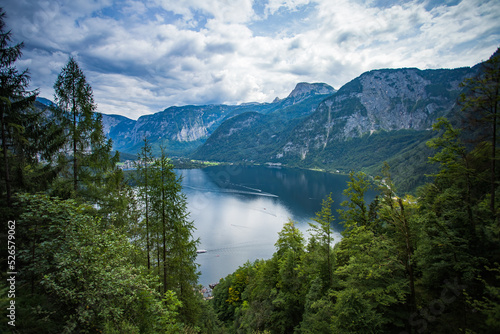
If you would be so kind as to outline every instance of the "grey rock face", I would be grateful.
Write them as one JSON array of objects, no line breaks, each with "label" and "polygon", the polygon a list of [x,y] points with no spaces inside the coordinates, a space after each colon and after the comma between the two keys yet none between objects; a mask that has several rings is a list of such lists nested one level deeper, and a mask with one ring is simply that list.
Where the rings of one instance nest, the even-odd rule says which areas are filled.
[{"label": "grey rock face", "polygon": [[288,155],[300,156],[302,160],[312,151],[324,149],[328,145],[379,131],[391,131],[404,129],[423,130],[430,129],[435,120],[452,109],[460,92],[459,84],[467,77],[472,75],[473,71],[469,68],[464,68],[452,70],[429,70],[423,71],[412,68],[407,69],[377,70],[365,73],[344,86],[335,94],[321,103],[315,113],[294,130],[289,140],[274,157],[279,159]]}]

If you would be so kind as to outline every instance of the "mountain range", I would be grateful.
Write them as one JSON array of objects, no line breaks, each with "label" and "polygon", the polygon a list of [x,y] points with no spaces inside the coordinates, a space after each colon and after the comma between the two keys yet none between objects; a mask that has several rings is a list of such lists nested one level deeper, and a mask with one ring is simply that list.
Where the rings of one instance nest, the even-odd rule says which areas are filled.
[{"label": "mountain range", "polygon": [[170,107],[155,114],[142,116],[136,121],[117,115],[109,115],[103,114],[103,124],[106,135],[113,140],[114,149],[127,153],[137,153],[143,144],[143,139],[147,136],[153,147],[153,152],[158,154],[162,145],[168,154],[174,156],[189,156],[203,144],[224,122],[229,121],[233,118],[246,113],[257,113],[261,115],[270,115],[282,111],[286,113],[283,117],[289,120],[299,118],[312,113],[324,98],[332,94],[336,91],[328,85],[320,83],[315,84],[299,83],[287,98],[281,99],[277,98],[271,103],[246,103],[238,105],[210,105]]},{"label": "mountain range", "polygon": [[[287,97],[282,99],[276,98],[272,103],[246,103],[238,105],[203,105],[173,106],[154,114],[142,116],[136,121],[123,116],[103,114],[103,124],[106,135],[113,140],[114,149],[127,154],[137,154],[146,136],[152,144],[154,153],[159,154],[161,145],[170,156],[227,162],[271,163],[344,172],[352,170],[363,170],[376,174],[385,160],[389,162],[403,191],[407,191],[422,183],[425,172],[429,170],[426,161],[430,153],[424,143],[435,135],[431,129],[437,118],[443,116],[451,117],[458,110],[457,101],[462,89],[460,83],[478,72],[478,66],[453,69],[420,70],[415,68],[383,69],[366,72],[341,87],[338,91],[324,83],[299,83]],[[44,104],[51,103],[44,99]]]},{"label": "mountain range", "polygon": [[243,113],[224,122],[192,156],[198,159],[229,161],[250,160],[261,163],[265,162],[280,163],[292,166],[322,169],[345,172],[352,170],[364,170],[372,174],[379,173],[384,161],[389,161],[396,182],[402,191],[410,191],[425,181],[425,174],[430,173],[433,167],[427,164],[427,157],[433,154],[424,144],[435,134],[432,130],[432,125],[438,117],[446,116],[451,117],[458,110],[457,101],[462,89],[460,83],[477,72],[477,67],[452,69],[424,70],[413,68],[375,70],[364,73],[343,86],[339,90],[323,99],[312,113],[303,113],[293,118],[286,118],[287,110],[278,110],[266,115],[255,112]]}]

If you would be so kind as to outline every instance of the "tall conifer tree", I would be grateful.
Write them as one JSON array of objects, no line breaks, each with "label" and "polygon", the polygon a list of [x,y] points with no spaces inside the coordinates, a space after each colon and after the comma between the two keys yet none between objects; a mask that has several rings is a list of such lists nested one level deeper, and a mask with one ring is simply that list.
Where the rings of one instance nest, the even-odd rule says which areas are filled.
[{"label": "tall conifer tree", "polygon": [[73,189],[76,194],[81,188],[81,184],[85,177],[93,178],[94,182],[97,179],[95,171],[99,169],[104,170],[114,167],[117,157],[111,157],[111,141],[106,139],[103,132],[102,123],[102,116],[95,112],[96,107],[91,86],[87,83],[86,78],[75,59],[71,57],[68,62],[59,75],[54,85],[55,95],[55,99],[57,106],[57,112],[63,124],[67,129],[69,152],[71,156],[72,164],[72,173]]},{"label": "tall conifer tree", "polygon": [[5,31],[5,24],[4,19],[6,15],[2,8],[0,11],[0,121],[2,160],[2,176],[5,188],[7,206],[12,206],[12,188],[11,161],[15,149],[16,143],[22,143],[24,131],[23,120],[24,116],[22,111],[27,109],[35,100],[37,93],[28,91],[28,87],[30,78],[27,70],[20,72],[14,67],[14,63],[21,57],[24,44],[22,42],[11,47],[12,36],[10,31]]},{"label": "tall conifer tree", "polygon": [[469,79],[464,82],[465,92],[461,96],[460,101],[463,106],[463,110],[468,113],[471,124],[475,126],[483,124],[487,124],[487,133],[486,140],[491,144],[490,169],[490,209],[493,215],[496,216],[495,198],[497,179],[496,169],[498,132],[498,124],[500,121],[499,109],[500,105],[500,47],[488,60],[481,64],[480,70],[477,76]]},{"label": "tall conifer tree", "polygon": [[10,31],[5,31],[4,19],[6,15],[4,11],[0,9],[0,137],[0,175],[0,192],[3,206],[11,207],[14,193],[19,191],[28,192],[41,191],[45,190],[57,174],[58,165],[51,162],[57,158],[58,151],[64,143],[61,128],[50,119],[50,115],[40,108],[35,108],[34,103],[38,92],[28,90],[30,78],[28,70],[19,72],[13,64],[22,56],[23,42],[11,47],[12,37]]},{"label": "tall conifer tree", "polygon": [[193,239],[192,235],[195,228],[193,222],[188,220],[187,203],[186,197],[182,192],[181,178],[174,173],[173,166],[162,148],[160,157],[156,159],[152,165],[150,183],[151,208],[153,216],[153,221],[149,221],[152,230],[157,233],[156,243],[158,258],[158,268],[162,281],[164,293],[170,290],[175,291],[183,304],[180,313],[183,319],[188,322],[194,322],[197,312],[198,304],[194,291],[198,278],[197,266],[195,262],[198,239]]},{"label": "tall conifer tree", "polygon": [[331,211],[331,207],[333,203],[332,194],[330,193],[327,198],[322,201],[322,210],[316,213],[316,218],[312,219],[317,223],[309,223],[311,234],[316,238],[324,252],[323,257],[327,261],[326,265],[327,273],[325,278],[329,287],[333,284],[332,263],[331,248],[333,240],[333,230],[331,225],[335,219]]},{"label": "tall conifer tree", "polygon": [[54,85],[56,106],[55,112],[66,130],[67,136],[67,155],[71,157],[71,174],[73,196],[82,197],[98,204],[106,211],[113,211],[113,208],[106,208],[113,200],[113,194],[116,190],[120,190],[123,179],[122,173],[115,168],[119,158],[118,153],[112,155],[112,141],[105,137],[102,125],[102,115],[96,112],[96,106],[93,96],[93,91],[84,74],[75,59],[71,57],[59,75]]},{"label": "tall conifer tree", "polygon": [[143,217],[144,219],[146,231],[145,230],[146,242],[147,266],[149,271],[151,268],[151,244],[150,233],[151,203],[151,198],[150,194],[151,190],[151,167],[150,165],[153,161],[151,146],[146,136],[144,139],[144,145],[138,155],[138,160],[135,165],[137,172],[137,184],[140,190],[140,195],[144,209]]},{"label": "tall conifer tree", "polygon": [[55,99],[62,118],[69,126],[68,132],[71,149],[73,165],[73,189],[76,194],[78,188],[78,184],[79,164],[85,151],[90,146],[89,139],[95,122],[94,115],[95,105],[91,87],[87,82],[84,74],[72,56],[59,75],[54,85],[55,93]]}]

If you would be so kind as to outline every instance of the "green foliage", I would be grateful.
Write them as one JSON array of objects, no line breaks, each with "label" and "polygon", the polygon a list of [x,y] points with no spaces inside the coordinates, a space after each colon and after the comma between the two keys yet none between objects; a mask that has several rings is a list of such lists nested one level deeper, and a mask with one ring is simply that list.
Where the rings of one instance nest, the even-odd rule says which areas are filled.
[{"label": "green foliage", "polygon": [[355,288],[350,288],[340,292],[336,295],[337,299],[334,309],[334,315],[332,318],[332,333],[382,333],[382,326],[384,322],[383,315],[374,310],[374,305],[362,294]]},{"label": "green foliage", "polygon": [[113,156],[112,149],[112,142],[105,137],[102,125],[102,115],[95,112],[96,107],[91,86],[87,82],[84,74],[75,59],[71,57],[59,75],[54,85],[56,106],[51,109],[59,126],[63,128],[67,136],[66,151],[59,161],[65,168],[62,173],[69,182],[60,182],[53,193],[65,197],[70,196],[83,199],[95,203],[102,211],[104,217],[113,210],[108,208],[126,204],[114,202],[122,189],[123,177],[121,170],[116,168],[116,163],[120,160],[117,151]]},{"label": "green foliage", "polygon": [[284,225],[282,230],[279,234],[279,238],[276,244],[277,251],[273,260],[277,262],[276,293],[272,302],[274,307],[275,317],[273,320],[273,330],[282,333],[291,332],[294,328],[300,324],[303,308],[305,293],[302,286],[302,280],[298,271],[304,252],[303,238],[299,230],[295,228],[293,222],[290,221]]},{"label": "green foliage", "polygon": [[299,328],[297,328],[297,332],[306,334],[327,333],[331,333],[331,320],[333,315],[334,299],[330,291],[326,294],[322,279],[316,277],[311,283],[307,294],[305,298],[303,318]]},{"label": "green foliage", "polygon": [[243,333],[269,330],[274,333],[289,333],[299,326],[302,317],[305,294],[303,287],[303,280],[300,274],[299,270],[304,251],[303,237],[292,221],[288,221],[283,228],[276,243],[277,251],[272,258],[266,261],[259,261],[253,264],[248,263],[221,281],[214,290],[214,307],[219,318],[235,331]]},{"label": "green foliage", "polygon": [[73,189],[75,193],[84,186],[78,184],[82,181],[82,172],[86,164],[83,160],[86,158],[88,149],[100,144],[96,141],[102,138],[98,127],[100,124],[100,120],[95,113],[96,106],[94,102],[92,88],[86,81],[85,75],[75,60],[72,56],[59,75],[54,85],[55,95],[55,101],[58,107],[53,110],[61,124],[66,130],[69,138],[68,142],[71,152]]},{"label": "green foliage", "polygon": [[[441,119],[435,128],[441,131],[440,136],[428,144],[438,150],[430,160],[439,164],[439,172],[434,175],[434,182],[423,187],[419,192],[419,200],[414,223],[417,224],[418,241],[415,253],[417,268],[421,277],[418,286],[426,292],[422,296],[424,303],[440,297],[450,289],[450,281],[454,280],[460,289],[456,288],[455,298],[447,306],[442,315],[443,320],[453,324],[452,331],[465,330],[484,331],[484,314],[472,313],[472,306],[466,302],[465,296],[476,298],[486,293],[486,287],[496,283],[496,279],[485,270],[485,265],[490,266],[498,260],[498,233],[497,224],[491,215],[488,180],[491,175],[489,170],[491,166],[489,159],[491,145],[478,144],[470,149],[462,140],[461,132],[452,127],[448,121]],[[442,331],[442,324],[427,324],[431,330]],[[477,279],[488,276],[487,280]]]},{"label": "green foliage", "polygon": [[[154,277],[148,275],[142,267],[137,267],[129,261],[131,254],[137,251],[125,235],[115,228],[104,228],[102,221],[89,215],[89,208],[78,204],[70,200],[63,201],[43,195],[20,195],[18,204],[23,212],[18,222],[18,230],[25,245],[19,249],[19,258],[25,268],[20,285],[26,284],[31,287],[31,294],[48,296],[51,306],[45,314],[44,320],[40,319],[31,323],[34,328],[24,328],[25,332],[44,331],[39,326],[45,322],[58,324],[58,332],[91,331],[108,329],[108,332],[129,330],[133,332],[152,333],[162,326],[163,318],[175,323],[177,299],[170,293],[168,302],[161,303],[155,288]],[[31,317],[35,318],[44,314],[33,310],[44,308],[43,304],[31,305]],[[23,289],[21,296],[22,300],[30,298],[29,289]]]},{"label": "green foliage", "polygon": [[[388,331],[391,326],[400,326],[405,319],[396,311],[404,302],[408,293],[408,285],[405,275],[404,267],[397,258],[396,251],[396,246],[392,240],[383,235],[376,236],[364,225],[353,230],[350,235],[342,240],[338,252],[338,256],[343,259],[344,264],[338,266],[335,271],[335,280],[339,283],[341,288],[333,293],[337,300],[334,311],[334,317],[338,317],[338,324],[334,319],[333,324],[340,331],[350,331],[354,328],[361,332],[367,326],[378,332]],[[343,318],[351,312],[359,316],[351,318],[349,323]],[[352,304],[353,309],[346,309],[341,306],[343,302]],[[341,299],[341,305],[337,304]]]},{"label": "green foliage", "polygon": [[431,139],[426,144],[433,149],[437,149],[441,150],[433,156],[428,158],[431,163],[440,163],[442,171],[442,173],[437,176],[443,176],[445,170],[448,176],[453,177],[452,173],[460,173],[463,168],[461,165],[463,158],[465,158],[466,150],[465,145],[459,140],[460,130],[454,129],[450,122],[443,118],[439,118],[437,123],[433,124],[433,129],[436,131],[443,130],[442,136]]},{"label": "green foliage", "polygon": [[177,177],[169,160],[162,150],[162,157],[156,159],[152,159],[151,148],[147,139],[145,139],[139,162],[135,181],[138,187],[138,193],[141,205],[145,210],[142,218],[144,229],[137,236],[144,246],[148,269],[154,272],[161,278],[160,283],[164,293],[170,290],[175,291],[182,304],[179,311],[181,319],[188,323],[195,323],[199,308],[199,302],[196,295],[196,286],[198,278],[197,265],[195,264],[197,240],[192,239],[194,227],[193,222],[188,220],[186,197],[182,192],[181,179]]},{"label": "green foliage", "polygon": [[366,226],[370,228],[375,228],[372,226],[375,222],[371,221],[371,216],[365,201],[364,197],[366,193],[371,186],[371,184],[366,174],[361,172],[355,173],[352,172],[349,174],[350,180],[347,184],[349,186],[342,192],[350,199],[341,203],[341,205],[346,208],[339,211],[340,218],[343,220],[344,230],[343,235],[349,235],[350,231],[360,226]]},{"label": "green foliage", "polygon": [[319,262],[317,264],[321,269],[319,274],[325,285],[328,287],[332,286],[333,282],[333,275],[332,270],[333,267],[331,249],[333,241],[332,232],[333,234],[332,224],[334,220],[334,217],[331,211],[331,207],[333,203],[331,192],[323,201],[321,211],[317,212],[315,218],[313,219],[316,223],[309,222],[311,236],[319,249],[320,253]]},{"label": "green foliage", "polygon": [[495,199],[496,197],[496,185],[497,179],[496,170],[498,131],[500,99],[500,47],[488,60],[481,65],[481,71],[474,77],[467,79],[463,84],[465,87],[465,92],[461,95],[460,102],[471,126],[476,126],[482,130],[479,139],[489,143],[491,150],[489,155],[490,167],[489,173],[490,179],[490,209],[493,216],[497,216]]},{"label": "green foliage", "polygon": [[500,267],[497,262],[493,268],[485,267],[488,273],[492,273],[491,283],[480,277],[479,280],[485,285],[485,295],[479,300],[471,300],[470,296],[468,296],[468,303],[476,310],[478,310],[486,316],[486,324],[485,328],[489,330],[496,331],[500,331],[500,281]]}]

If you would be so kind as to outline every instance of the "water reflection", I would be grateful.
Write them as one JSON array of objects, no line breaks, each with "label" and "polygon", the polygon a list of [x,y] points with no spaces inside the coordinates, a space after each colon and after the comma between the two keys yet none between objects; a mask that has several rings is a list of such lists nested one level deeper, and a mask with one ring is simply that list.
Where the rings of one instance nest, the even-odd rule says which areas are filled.
[{"label": "water reflection", "polygon": [[[208,251],[198,255],[197,261],[200,265],[200,283],[206,286],[210,283],[215,283],[221,278],[232,272],[247,261],[270,258],[274,252],[274,244],[283,225],[289,219],[294,220],[301,231],[306,235],[309,221],[321,207],[321,202],[331,191],[334,202],[333,212],[340,207],[340,203],[346,199],[342,192],[347,186],[348,177],[344,176],[297,169],[281,169],[261,167],[219,166],[202,169],[180,170],[176,172],[183,174],[183,188],[188,200],[188,209],[197,229],[194,236],[200,238],[200,248]],[[336,232],[335,239],[339,241],[341,227],[335,223],[333,227]]]}]

